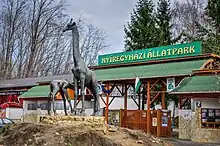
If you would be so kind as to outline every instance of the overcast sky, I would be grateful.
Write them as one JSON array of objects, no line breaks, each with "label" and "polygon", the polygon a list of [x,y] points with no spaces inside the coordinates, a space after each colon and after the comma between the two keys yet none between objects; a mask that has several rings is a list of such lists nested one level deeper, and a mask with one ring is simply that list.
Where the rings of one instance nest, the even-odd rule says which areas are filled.
[{"label": "overcast sky", "polygon": [[[130,19],[131,13],[135,7],[135,3],[136,4],[138,0],[68,0],[69,7],[68,12],[70,16],[74,18],[78,18],[80,17],[87,23],[92,24],[104,30],[105,31],[108,38],[108,43],[110,46],[109,48],[101,52],[100,53],[100,54],[107,53],[112,53],[122,51],[124,47],[124,27]],[[183,2],[186,0],[176,0],[179,2]],[[154,0],[152,1],[156,4],[158,0]],[[175,0],[171,0],[171,6],[174,1]]]},{"label": "overcast sky", "polygon": [[68,0],[69,5],[69,9],[68,12],[71,17],[79,17],[81,16],[83,20],[87,23],[89,23],[102,29],[105,31],[108,38],[108,43],[110,47],[102,52],[100,52],[101,54],[106,53],[110,53],[122,51],[124,44],[124,33],[123,29],[125,24],[130,20],[130,15],[137,1],[138,0]]}]

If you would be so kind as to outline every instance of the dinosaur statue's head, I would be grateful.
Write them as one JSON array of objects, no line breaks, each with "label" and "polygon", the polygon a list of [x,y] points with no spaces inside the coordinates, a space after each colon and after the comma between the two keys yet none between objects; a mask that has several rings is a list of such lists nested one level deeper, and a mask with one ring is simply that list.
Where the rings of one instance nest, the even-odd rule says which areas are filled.
[{"label": "dinosaur statue's head", "polygon": [[65,32],[71,30],[75,27],[76,27],[76,22],[73,22],[73,21],[72,17],[70,21],[63,30],[63,32]]}]

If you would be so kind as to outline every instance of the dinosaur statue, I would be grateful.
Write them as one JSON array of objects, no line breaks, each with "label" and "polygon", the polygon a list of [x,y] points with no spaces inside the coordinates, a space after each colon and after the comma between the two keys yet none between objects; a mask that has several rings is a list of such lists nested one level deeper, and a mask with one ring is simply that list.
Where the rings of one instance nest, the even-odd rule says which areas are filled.
[{"label": "dinosaur statue", "polygon": [[64,111],[66,116],[68,115],[67,113],[66,104],[66,100],[68,101],[71,111],[72,114],[73,112],[73,110],[70,99],[67,92],[67,88],[73,89],[74,87],[74,85],[73,85],[66,80],[53,80],[50,84],[50,89],[48,101],[48,115],[50,115],[51,100],[52,102],[52,107],[54,116],[55,114],[55,98],[57,93],[60,92],[64,105]]},{"label": "dinosaur statue", "polygon": [[[82,106],[81,115],[85,116],[85,87],[86,87],[90,90],[93,95],[94,99],[94,103],[93,116],[98,116],[100,112],[100,102],[98,93],[97,88],[98,88],[98,84],[96,79],[96,75],[94,71],[90,70],[87,66],[80,54],[79,47],[79,35],[78,28],[75,21],[74,23],[72,18],[69,23],[67,25],[63,30],[63,32],[70,31],[72,31],[73,55],[74,67],[72,68],[72,72],[74,76],[73,81],[74,79],[75,91],[74,89],[75,97],[77,97],[78,94],[79,84],[81,88],[81,96]],[[76,107],[77,99],[78,98],[74,98],[74,114],[76,114]]]}]

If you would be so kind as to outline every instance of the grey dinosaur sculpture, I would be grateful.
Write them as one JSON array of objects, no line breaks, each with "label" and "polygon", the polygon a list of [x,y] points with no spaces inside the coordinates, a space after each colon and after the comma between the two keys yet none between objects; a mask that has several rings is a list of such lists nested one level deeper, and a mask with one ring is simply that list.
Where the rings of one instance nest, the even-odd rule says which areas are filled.
[{"label": "grey dinosaur sculpture", "polygon": [[57,93],[60,92],[64,105],[64,111],[66,116],[68,115],[67,113],[66,104],[66,100],[68,101],[70,109],[71,109],[71,113],[73,113],[73,110],[70,99],[67,92],[67,88],[69,88],[74,89],[74,85],[69,82],[66,80],[55,80],[51,81],[50,85],[50,89],[48,101],[48,115],[50,115],[51,103],[52,100],[52,107],[54,116],[56,112],[55,107],[55,98]]},{"label": "grey dinosaur sculpture", "polygon": [[98,93],[97,89],[98,85],[97,83],[96,76],[95,72],[94,72],[88,68],[86,64],[80,54],[79,47],[79,35],[78,28],[75,21],[74,23],[72,18],[69,23],[67,25],[63,30],[63,32],[70,31],[72,31],[73,54],[74,66],[72,69],[72,72],[74,76],[74,81],[75,89],[74,105],[74,109],[73,111],[75,115],[76,113],[76,106],[77,100],[78,94],[79,84],[81,88],[81,93],[82,99],[81,97],[82,105],[81,115],[85,115],[85,95],[84,91],[86,86],[90,90],[93,95],[94,99],[94,103],[93,116],[98,116],[100,112],[100,102]]}]

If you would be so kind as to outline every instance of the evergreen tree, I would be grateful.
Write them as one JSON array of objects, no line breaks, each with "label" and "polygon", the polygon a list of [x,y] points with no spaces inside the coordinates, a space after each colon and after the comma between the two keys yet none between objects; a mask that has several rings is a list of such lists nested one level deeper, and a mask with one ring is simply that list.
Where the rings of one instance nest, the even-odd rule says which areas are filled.
[{"label": "evergreen tree", "polygon": [[152,0],[139,0],[137,3],[133,12],[131,15],[131,20],[129,24],[129,21],[126,29],[126,27],[124,28],[125,36],[125,51],[129,51],[134,50],[143,49],[151,47],[156,47],[157,45],[156,41],[157,39],[156,35],[155,35],[157,31],[155,25],[154,10],[154,6]]},{"label": "evergreen tree", "polygon": [[205,21],[203,24],[199,24],[197,25],[198,31],[198,39],[203,41],[203,52],[206,53],[213,53],[220,54],[220,1],[218,0],[209,0],[208,3],[207,7],[205,9]]},{"label": "evergreen tree", "polygon": [[159,29],[159,36],[158,41],[159,41],[157,45],[159,46],[164,45],[168,45],[172,44],[173,40],[172,42],[172,37],[171,28],[172,30],[171,20],[172,16],[171,18],[170,1],[171,0],[159,0],[157,8],[157,16],[156,14],[157,20],[156,18],[157,22],[157,25]]},{"label": "evergreen tree", "polygon": [[218,0],[209,0],[208,3],[207,7],[206,8],[206,14],[211,18],[211,22],[213,26],[214,26],[216,31],[216,35],[220,35],[220,1]]}]

